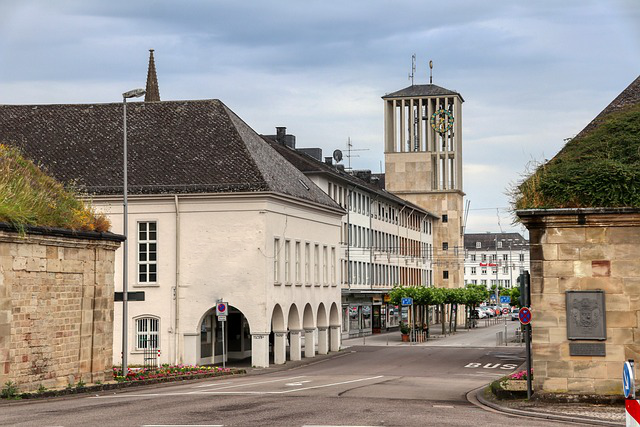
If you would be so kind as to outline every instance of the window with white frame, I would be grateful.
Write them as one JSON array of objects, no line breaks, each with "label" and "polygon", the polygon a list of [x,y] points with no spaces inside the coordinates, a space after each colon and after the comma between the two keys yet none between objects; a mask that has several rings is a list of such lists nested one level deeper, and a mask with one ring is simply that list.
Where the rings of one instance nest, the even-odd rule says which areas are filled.
[{"label": "window with white frame", "polygon": [[477,270],[476,267],[471,267],[471,273],[472,275],[476,275],[477,274]]},{"label": "window with white frame", "polygon": [[471,255],[470,256],[470,261],[475,262],[476,260],[476,256],[477,255],[473,254]]},{"label": "window with white frame", "polygon": [[487,281],[488,280],[485,279],[481,280],[481,285],[485,285],[486,287],[487,283]]},{"label": "window with white frame", "polygon": [[498,241],[497,243],[497,247],[498,249],[502,248],[503,241],[502,243],[502,241]]},{"label": "window with white frame", "polygon": [[274,282],[279,283],[280,281],[280,269],[279,265],[280,261],[279,256],[279,251],[280,239],[278,238],[274,238],[274,253],[273,258]]},{"label": "window with white frame", "polygon": [[508,259],[509,255],[507,254],[503,254],[503,261],[508,261]]},{"label": "window with white frame", "polygon": [[486,262],[487,260],[487,256],[486,254],[482,254],[482,262]]},{"label": "window with white frame", "polygon": [[284,255],[284,279],[285,283],[290,283],[290,240],[285,240]]},{"label": "window with white frame", "polygon": [[504,274],[508,274],[509,273],[509,269],[508,266],[504,266],[502,269],[502,273]]},{"label": "window with white frame", "polygon": [[481,274],[486,275],[487,273],[487,269],[486,267],[482,267],[481,270]]},{"label": "window with white frame", "polygon": [[319,282],[320,284],[319,269],[319,258],[320,256],[319,252],[320,252],[318,243],[317,245],[316,243],[314,246],[314,283],[318,284]]},{"label": "window with white frame", "polygon": [[159,319],[154,317],[144,317],[136,319],[136,350],[153,349],[158,349],[159,347],[158,333],[159,329]]},{"label": "window with white frame", "polygon": [[323,283],[326,284],[328,283],[328,248],[327,246],[323,246]]},{"label": "window with white frame", "polygon": [[157,283],[157,223],[154,221],[149,221],[145,222],[138,222],[138,283]]},{"label": "window with white frame", "polygon": [[520,253],[522,254],[519,254],[519,260],[520,262],[524,262],[524,254]]},{"label": "window with white frame", "polygon": [[296,242],[295,245],[295,277],[296,283],[300,283],[301,279],[300,262],[301,250],[300,245],[301,247],[300,242]]},{"label": "window with white frame", "polygon": [[336,251],[334,247],[332,247],[331,250],[331,278],[332,284],[336,284]]},{"label": "window with white frame", "polygon": [[310,243],[305,243],[305,283],[310,283]]},{"label": "window with white frame", "polygon": [[481,242],[476,242],[476,248],[481,248]]}]

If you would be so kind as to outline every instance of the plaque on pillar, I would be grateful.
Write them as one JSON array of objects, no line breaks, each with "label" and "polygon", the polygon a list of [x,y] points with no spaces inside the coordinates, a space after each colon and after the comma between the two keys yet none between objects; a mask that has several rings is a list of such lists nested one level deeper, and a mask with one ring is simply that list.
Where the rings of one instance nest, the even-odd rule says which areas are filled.
[{"label": "plaque on pillar", "polygon": [[600,290],[592,291],[566,291],[566,308],[567,338],[570,340],[598,340],[602,341],[606,340],[606,316],[604,291]]}]

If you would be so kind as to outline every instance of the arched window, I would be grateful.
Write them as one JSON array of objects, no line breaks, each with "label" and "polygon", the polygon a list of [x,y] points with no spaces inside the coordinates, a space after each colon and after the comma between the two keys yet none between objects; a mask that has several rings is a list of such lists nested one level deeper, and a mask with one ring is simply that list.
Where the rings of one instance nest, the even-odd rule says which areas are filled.
[{"label": "arched window", "polygon": [[159,349],[159,344],[158,332],[159,330],[159,318],[153,317],[141,317],[136,319],[135,318],[136,330],[136,350],[153,349]]}]

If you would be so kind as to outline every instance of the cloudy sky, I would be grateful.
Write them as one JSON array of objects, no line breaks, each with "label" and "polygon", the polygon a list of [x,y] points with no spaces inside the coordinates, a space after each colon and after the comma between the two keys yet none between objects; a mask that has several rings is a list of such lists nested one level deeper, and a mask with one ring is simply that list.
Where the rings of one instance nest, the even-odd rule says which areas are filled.
[{"label": "cloudy sky", "polygon": [[351,166],[379,171],[384,161],[382,149],[382,95],[407,86],[412,54],[417,54],[416,83],[428,83],[428,60],[434,60],[434,83],[461,93],[466,101],[463,108],[464,189],[471,204],[467,229],[471,232],[519,230],[508,211],[507,187],[523,175],[528,164],[551,157],[563,146],[563,140],[576,134],[640,73],[640,2],[636,0],[490,1],[346,1],[316,0],[296,1],[134,0],[18,1],[0,0],[0,104],[119,102],[121,92],[145,85],[149,48],[154,48],[162,100],[219,98],[260,133],[273,133],[274,126],[286,126],[301,146],[320,146],[328,156],[336,147],[344,150],[348,137],[360,151]]}]

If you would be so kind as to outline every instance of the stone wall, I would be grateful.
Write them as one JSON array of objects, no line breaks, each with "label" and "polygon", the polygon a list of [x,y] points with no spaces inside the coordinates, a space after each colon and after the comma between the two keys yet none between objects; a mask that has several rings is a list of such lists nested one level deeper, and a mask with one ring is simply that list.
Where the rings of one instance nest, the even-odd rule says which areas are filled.
[{"label": "stone wall", "polygon": [[75,237],[68,232],[59,231],[46,234],[39,230],[30,230],[22,236],[2,226],[0,232],[0,385],[12,380],[17,383],[21,391],[34,390],[41,384],[47,388],[60,387],[83,380],[86,384],[111,379],[113,330],[114,270],[114,256],[121,237],[112,234],[82,233]]},{"label": "stone wall", "polygon": [[[640,209],[566,209],[517,211],[518,215],[530,232],[531,253],[532,343],[534,378],[534,391],[539,392],[609,395],[621,395],[621,374],[623,361],[630,358],[640,360],[640,247]],[[606,325],[605,356],[570,356],[567,332],[566,291],[603,290],[605,294],[605,315]],[[577,340],[576,343],[593,343],[598,341]]]}]

